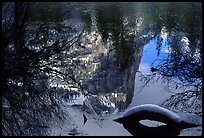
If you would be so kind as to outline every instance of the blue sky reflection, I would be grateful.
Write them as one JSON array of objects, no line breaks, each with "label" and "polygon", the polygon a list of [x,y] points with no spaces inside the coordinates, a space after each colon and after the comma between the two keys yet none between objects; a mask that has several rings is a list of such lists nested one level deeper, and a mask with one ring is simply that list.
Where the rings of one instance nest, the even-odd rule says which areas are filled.
[{"label": "blue sky reflection", "polygon": [[150,73],[150,65],[157,59],[164,59],[168,57],[169,49],[168,51],[169,45],[169,39],[163,39],[162,43],[161,48],[160,54],[158,56],[158,52],[156,48],[157,46],[157,38],[153,38],[155,39],[152,39],[149,43],[144,46],[143,54],[142,57],[140,65],[139,70],[140,71],[144,74]]}]

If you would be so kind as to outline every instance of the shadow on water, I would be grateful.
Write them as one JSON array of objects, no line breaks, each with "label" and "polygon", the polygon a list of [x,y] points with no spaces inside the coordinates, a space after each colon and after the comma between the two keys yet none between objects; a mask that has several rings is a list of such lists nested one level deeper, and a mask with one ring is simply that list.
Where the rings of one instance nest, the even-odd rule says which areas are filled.
[{"label": "shadow on water", "polygon": [[174,126],[169,126],[167,125],[155,127],[150,127],[143,125],[139,123],[136,126],[136,124],[133,126],[124,125],[124,128],[134,136],[177,136],[181,133],[179,132],[183,129],[176,129],[176,127]]}]

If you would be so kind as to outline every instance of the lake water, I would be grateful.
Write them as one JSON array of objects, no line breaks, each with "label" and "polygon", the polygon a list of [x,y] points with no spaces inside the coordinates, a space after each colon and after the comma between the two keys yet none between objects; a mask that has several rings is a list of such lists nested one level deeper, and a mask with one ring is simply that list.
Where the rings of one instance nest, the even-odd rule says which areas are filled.
[{"label": "lake water", "polygon": [[[65,79],[59,75],[48,73],[49,78],[45,81],[51,91],[56,93],[55,97],[56,103],[61,100],[60,106],[68,117],[64,122],[63,126],[58,127],[51,124],[50,135],[61,135],[65,136],[69,135],[92,136],[132,136],[121,124],[112,121],[115,119],[122,116],[125,111],[135,106],[148,103],[162,106],[176,112],[187,120],[197,123],[201,123],[202,119],[202,98],[201,91],[202,81],[201,77],[202,67],[201,63],[202,35],[202,7],[201,3],[195,2],[176,3],[170,2],[86,2],[74,2],[40,3],[37,2],[26,28],[26,38],[25,46],[30,50],[39,51],[46,46],[53,51],[57,50],[55,43],[58,42],[58,46],[68,45],[69,49],[64,49],[63,53],[50,57],[46,62],[43,58],[42,64],[48,62],[53,70],[62,72],[70,76]],[[196,127],[182,130],[180,135],[202,135],[202,127]],[[147,121],[142,122],[150,126],[157,126],[162,123]],[[39,28],[38,24],[43,22],[47,22]],[[38,34],[38,39],[33,35]],[[81,37],[75,37],[78,33]],[[84,117],[88,119],[84,123]],[[52,19],[56,16],[61,18]],[[12,49],[13,44],[8,48]],[[7,18],[3,19],[6,23]]]},{"label": "lake water", "polygon": [[[78,135],[110,136],[132,136],[129,132],[123,128],[123,126],[111,120],[121,116],[123,112],[134,106],[149,103],[160,105],[160,103],[173,94],[186,90],[186,87],[180,87],[175,89],[175,86],[168,82],[164,83],[163,80],[157,80],[157,77],[152,78],[146,85],[141,79],[141,75],[146,75],[150,77],[151,75],[150,65],[157,59],[163,59],[168,58],[169,47],[172,41],[171,37],[173,33],[183,42],[188,46],[189,41],[201,41],[199,29],[200,31],[202,23],[200,16],[202,8],[200,3],[144,3],[140,2],[138,3],[75,3],[77,8],[75,10],[73,18],[79,18],[78,22],[84,22],[85,30],[89,32],[100,32],[104,38],[101,39],[107,39],[110,33],[114,35],[113,41],[119,41],[118,38],[122,27],[124,32],[137,35],[137,33],[146,28],[151,28],[151,26],[157,26],[152,31],[157,37],[152,37],[144,33],[140,36],[148,39],[143,48],[142,56],[138,71],[135,75],[135,82],[133,98],[127,108],[120,112],[117,111],[107,116],[100,117],[83,111],[75,107],[68,106],[66,109],[72,116],[74,121],[73,128],[78,131]],[[194,129],[186,129],[179,135],[201,135],[201,127]],[[58,131],[54,130],[52,135],[73,135],[62,130]],[[83,125],[83,118],[82,114],[85,114],[88,119],[87,123]],[[198,32],[190,32],[189,29],[196,30]],[[82,100],[77,100],[81,102],[86,98],[82,98]],[[158,37],[163,39],[158,41]],[[73,103],[77,105],[77,102]],[[158,42],[162,44],[159,45]],[[155,123],[150,123],[151,125]]]}]

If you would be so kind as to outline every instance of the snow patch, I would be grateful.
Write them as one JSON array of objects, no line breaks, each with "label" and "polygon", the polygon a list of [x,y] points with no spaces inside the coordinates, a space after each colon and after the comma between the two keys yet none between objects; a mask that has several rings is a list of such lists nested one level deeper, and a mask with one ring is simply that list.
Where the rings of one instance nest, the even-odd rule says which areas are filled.
[{"label": "snow patch", "polygon": [[164,115],[177,122],[180,122],[181,120],[180,116],[179,116],[175,113],[169,110],[164,108],[157,105],[151,104],[145,104],[141,105],[138,106],[134,107],[133,107],[126,111],[123,116],[124,117],[137,113],[143,111],[148,111],[153,113],[157,113],[163,115]]},{"label": "snow patch", "polygon": [[86,98],[85,99],[84,95],[80,94],[81,95],[72,101],[73,102],[68,103],[68,105],[71,105],[69,106],[74,105],[83,105],[84,102]]}]

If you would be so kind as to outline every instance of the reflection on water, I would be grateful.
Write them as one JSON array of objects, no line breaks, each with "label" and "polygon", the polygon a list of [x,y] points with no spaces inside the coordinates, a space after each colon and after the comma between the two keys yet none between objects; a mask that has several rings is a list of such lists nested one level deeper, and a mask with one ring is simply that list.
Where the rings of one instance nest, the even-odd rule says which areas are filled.
[{"label": "reflection on water", "polygon": [[[61,46],[68,44],[72,45],[59,55],[46,59],[52,61],[50,68],[70,75],[68,79],[51,73],[47,82],[49,87],[54,90],[60,92],[63,103],[66,108],[64,110],[70,113],[76,125],[72,130],[72,134],[68,135],[76,134],[79,129],[83,130],[77,135],[130,135],[121,125],[111,121],[116,117],[121,116],[124,111],[136,105],[147,103],[159,104],[168,97],[173,94],[168,92],[176,92],[185,91],[188,85],[184,87],[170,84],[172,80],[183,80],[187,78],[188,84],[192,84],[190,90],[195,88],[199,89],[202,83],[200,81],[200,72],[202,72],[201,59],[201,51],[202,45],[201,41],[202,23],[201,16],[202,7],[200,3],[145,3],[141,2],[127,3],[116,3],[112,2],[108,3],[90,2],[82,3],[75,2],[73,3],[62,3],[52,4],[38,3],[39,7],[37,6],[34,11],[29,24],[26,29],[26,47],[30,50],[38,52],[45,46],[49,47],[57,45]],[[39,31],[35,25],[39,22],[52,20],[54,15],[59,16],[62,12],[69,10],[68,14],[50,24],[44,26],[37,39],[31,33]],[[157,76],[153,73],[159,70],[161,74],[166,71],[168,76],[172,76],[172,78],[166,82],[157,79]],[[53,127],[53,135],[67,135],[66,131],[56,133]],[[88,119],[87,123],[83,125],[82,113],[86,115]],[[166,66],[162,66],[158,69],[158,64],[167,61]],[[188,71],[184,76],[182,73],[182,66]],[[184,66],[186,58],[189,66]],[[168,71],[174,69],[178,65],[178,70]],[[58,63],[58,58],[64,59]],[[46,61],[42,61],[42,65],[46,64]],[[79,40],[76,34],[80,34]],[[158,58],[158,62],[153,62]],[[170,65],[168,61],[172,61]],[[42,11],[40,13],[35,11]],[[196,74],[196,76],[191,75]]]},{"label": "reflection on water", "polygon": [[[88,135],[101,135],[101,131],[108,133],[103,135],[120,134],[113,132],[119,129],[111,129],[111,133],[107,128],[106,123],[110,125],[113,123],[110,119],[115,117],[114,113],[118,112],[117,108],[125,110],[134,106],[146,103],[160,104],[165,99],[173,94],[168,92],[178,92],[186,90],[182,87],[172,89],[169,82],[164,82],[151,77],[151,64],[157,59],[165,59],[169,57],[172,50],[171,47],[175,35],[183,45],[185,51],[190,50],[189,43],[199,43],[200,39],[200,19],[201,15],[199,10],[192,10],[194,6],[201,6],[197,3],[144,3],[106,3],[87,3],[78,5],[81,12],[80,14],[85,24],[85,33],[81,45],[87,49],[91,50],[93,53],[86,57],[83,57],[79,60],[83,60],[86,66],[87,73],[91,75],[80,82],[85,82],[83,86],[93,96],[86,97],[90,103],[91,107],[84,102],[87,107],[82,104],[82,110],[90,114],[95,111],[96,116],[101,117],[100,123],[101,129],[97,130],[94,124],[90,124],[90,119],[84,129],[88,132],[90,132]],[[130,74],[134,78],[134,91],[127,92],[127,87],[132,87],[131,85],[123,86],[127,84],[126,77],[121,70],[126,70],[125,74]],[[142,56],[132,58],[131,52],[137,49],[142,49],[142,51],[138,51],[133,54],[141,54]],[[195,25],[189,23],[189,19],[199,20],[199,24]],[[98,54],[102,54],[99,60],[93,60]],[[141,80],[141,74],[146,75],[146,80]],[[132,65],[135,65],[134,71],[128,70]],[[134,58],[138,60],[136,64],[132,64]],[[91,133],[92,132],[88,128],[96,130],[97,133]],[[197,31],[192,33],[189,29],[190,28]],[[146,123],[151,125],[155,123],[147,121]],[[105,118],[105,114],[109,116],[107,120]],[[138,69],[139,73],[135,73]],[[92,65],[95,67],[88,67]],[[131,101],[126,102],[127,99]],[[86,108],[92,108],[92,110]],[[115,64],[118,66],[113,66]],[[123,131],[122,133],[126,135]]]},{"label": "reflection on water", "polygon": [[[195,38],[190,38],[190,33],[188,27],[191,28],[196,29],[195,26],[184,22],[191,18],[195,15],[196,20],[200,20],[200,11],[195,11],[191,12],[192,15],[187,16],[187,8],[191,9],[192,5],[163,3],[156,4],[154,3],[149,4],[145,3],[135,3],[129,6],[126,2],[123,6],[119,4],[113,5],[106,5],[97,3],[92,5],[91,9],[85,12],[82,12],[83,17],[86,21],[86,26],[88,31],[95,31],[101,33],[102,40],[105,42],[108,40],[110,40],[115,53],[116,58],[116,62],[119,67],[125,65],[123,61],[120,58],[124,59],[123,55],[121,53],[127,52],[128,46],[133,46],[128,43],[134,43],[137,49],[139,47],[144,48],[139,69],[143,74],[151,73],[150,65],[154,60],[159,59],[163,59],[168,58],[171,50],[170,43],[172,43],[172,36],[178,36],[180,40],[184,45],[185,52],[190,40],[192,44],[195,41],[200,41],[199,38]],[[171,95],[172,89],[170,89],[169,83],[160,82],[160,80],[152,79],[149,84],[144,85],[144,82],[140,80],[137,74],[136,75],[134,93],[131,103],[125,103],[127,104],[131,104],[127,107],[129,108],[133,106],[145,103],[149,103],[160,104],[160,102]],[[184,88],[180,87],[172,91],[176,92],[184,91]],[[137,38],[138,37],[140,41],[131,41],[131,35]],[[107,98],[112,98],[109,94]],[[124,61],[128,61],[127,57]],[[100,85],[104,85],[103,81]],[[146,31],[148,27],[150,30]],[[200,29],[198,26],[197,31]],[[200,6],[195,4],[194,6]],[[113,13],[116,16],[112,16]],[[89,15],[91,19],[89,21]],[[129,61],[128,64],[132,64]],[[143,43],[141,41],[142,39]]]},{"label": "reflection on water", "polygon": [[[73,100],[71,104],[86,113],[88,117],[88,121],[82,130],[88,131],[89,135],[107,135],[103,133],[104,131],[108,135],[117,134],[113,131],[118,131],[118,129],[112,129],[111,132],[106,128],[112,124],[111,118],[115,117],[113,113],[125,110],[134,106],[146,103],[160,104],[165,99],[173,94],[168,92],[178,92],[186,90],[182,87],[172,89],[169,82],[165,82],[152,77],[151,64],[157,59],[163,60],[170,57],[172,52],[172,46],[176,36],[183,47],[184,53],[190,49],[199,50],[199,46],[201,39],[200,35],[201,29],[201,21],[200,4],[198,3],[113,3],[76,3],[79,16],[85,25],[85,30],[81,40],[80,47],[73,49],[73,51],[81,51],[80,56],[72,58],[71,61],[76,61],[80,63],[83,70],[79,69],[75,70],[75,77],[81,82],[83,89],[91,95],[85,96],[81,95],[77,100]],[[94,117],[101,129],[96,129],[96,127],[90,118],[91,114],[94,114]],[[194,45],[194,48],[190,47],[191,43],[196,43],[199,45]],[[82,120],[77,117],[76,118],[81,124]],[[97,130],[92,133],[91,134],[91,129]],[[189,21],[194,20],[194,24]],[[110,116],[105,120],[103,120],[107,117],[106,115]],[[155,62],[155,66],[159,62]],[[143,78],[140,77],[143,73]],[[110,124],[107,127],[106,123]],[[122,132],[126,135],[128,133]]]}]

